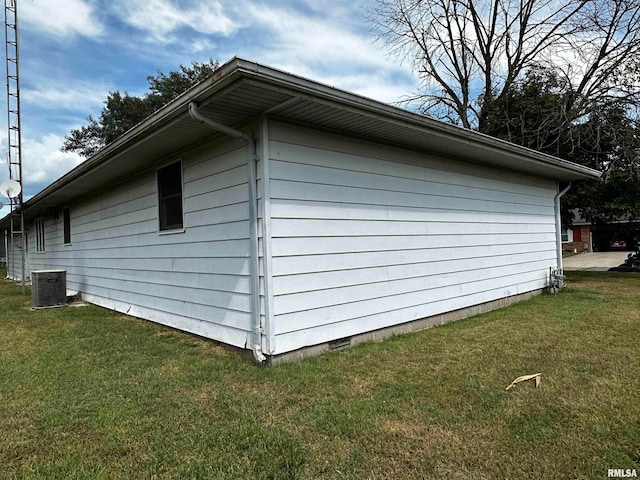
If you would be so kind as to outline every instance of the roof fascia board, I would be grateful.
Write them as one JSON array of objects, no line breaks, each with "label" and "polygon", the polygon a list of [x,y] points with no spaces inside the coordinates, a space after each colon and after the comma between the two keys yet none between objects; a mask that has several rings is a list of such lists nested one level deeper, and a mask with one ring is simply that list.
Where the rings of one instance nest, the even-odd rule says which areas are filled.
[{"label": "roof fascia board", "polygon": [[[187,106],[192,101],[203,102],[231,86],[241,77],[240,73],[234,66],[234,59],[216,71],[212,77],[204,80],[188,90],[128,131],[119,138],[46,187],[31,198],[23,203],[23,207],[26,211],[30,206],[44,199],[63,186],[70,185],[77,181],[87,173],[105,164],[117,155],[124,153],[134,146],[141,137],[145,137],[150,131],[167,128],[188,115]],[[11,214],[7,214],[4,218],[0,219],[0,227],[6,223]]]},{"label": "roof fascia board", "polygon": [[508,153],[522,161],[543,164],[560,172],[577,174],[586,179],[600,177],[600,172],[570,162],[454,125],[443,122],[371,99],[250,61],[235,56],[222,66],[210,77],[191,88],[134,127],[110,144],[28,200],[22,205],[25,209],[45,198],[63,186],[71,184],[89,172],[128,150],[155,131],[167,128],[187,115],[187,107],[191,100],[205,105],[222,93],[236,87],[239,80],[258,83],[280,92],[324,103],[328,106],[358,113],[406,127],[437,134],[451,141],[465,142],[477,148]]},{"label": "roof fascia board", "polygon": [[[520,162],[525,161],[529,163],[541,163],[559,172],[569,172],[580,175],[585,179],[598,178],[601,172],[523,147],[458,127],[453,126],[455,130],[450,132],[437,131],[438,135],[446,141],[464,142],[484,151],[508,153],[515,160]],[[407,113],[399,108],[390,115],[373,110],[341,103],[334,100],[301,93],[292,90],[274,86],[274,91],[295,96],[285,104],[298,99],[304,99],[324,105],[377,119],[399,126],[427,133],[433,133],[434,129],[422,123],[422,119],[431,120],[426,117],[411,118],[417,114],[408,113],[412,117],[404,118],[398,118],[397,113]],[[263,82],[249,79],[243,81],[249,84],[264,86]],[[279,106],[271,109],[269,113],[275,113],[279,110]],[[478,141],[474,136],[482,135],[482,141]],[[443,122],[435,121],[439,124]]]},{"label": "roof fascia board", "polygon": [[[25,208],[47,196],[62,186],[71,184],[77,181],[88,172],[106,163],[116,156],[125,153],[133,147],[141,137],[147,138],[151,133],[156,134],[178,122],[188,116],[187,107],[189,102],[207,99],[212,95],[203,95],[209,92],[215,79],[208,79],[187,92],[189,95],[183,94],[131,129],[121,137],[105,147],[93,156],[86,160],[75,168],[52,183],[25,203]],[[228,85],[237,79],[226,77],[224,83],[226,87],[220,90],[225,90],[235,88]]]},{"label": "roof fascia board", "polygon": [[[236,63],[245,76],[271,84],[276,91],[293,95],[359,114],[369,111],[372,117],[387,121],[395,120],[394,124],[415,128],[423,131],[436,132],[449,141],[463,141],[478,148],[489,148],[503,152],[507,152],[515,158],[542,163],[562,171],[578,174],[585,179],[597,178],[602,175],[599,171],[499,139],[455,125],[450,124],[392,106],[332,87],[320,84],[307,79],[241,59],[236,59]],[[244,80],[254,84],[256,80]]]}]

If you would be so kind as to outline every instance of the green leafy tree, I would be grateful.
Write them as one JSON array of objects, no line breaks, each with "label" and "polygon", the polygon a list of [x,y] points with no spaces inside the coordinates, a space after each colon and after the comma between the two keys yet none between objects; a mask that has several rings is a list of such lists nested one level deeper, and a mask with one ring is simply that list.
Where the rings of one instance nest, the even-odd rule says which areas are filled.
[{"label": "green leafy tree", "polygon": [[565,105],[574,94],[571,84],[563,79],[553,70],[537,67],[529,70],[523,78],[516,81],[499,97],[492,97],[487,102],[483,96],[478,100],[486,114],[483,132],[490,135],[539,151],[553,155],[562,156],[562,150],[568,131]]},{"label": "green leafy tree", "polygon": [[562,213],[564,226],[570,226],[575,208],[583,217],[596,224],[608,223],[621,219],[640,220],[640,131],[636,117],[624,98],[610,99],[591,105],[589,114],[567,123],[566,104],[575,94],[574,88],[552,69],[534,68],[527,72],[523,79],[516,81],[500,99],[492,98],[487,108],[487,121],[485,125],[485,133],[604,172],[599,180],[579,183],[563,198]]},{"label": "green leafy tree", "polygon": [[76,152],[85,157],[91,156],[129,130],[166,104],[177,97],[193,85],[210,76],[219,66],[218,61],[210,60],[206,63],[192,62],[191,66],[180,65],[179,70],[170,72],[166,74],[160,71],[154,76],[148,76],[149,91],[140,97],[123,94],[118,91],[110,92],[105,102],[105,106],[98,118],[88,117],[88,124],[72,131],[66,137],[61,150],[65,152]]},{"label": "green leafy tree", "polygon": [[572,127],[571,141],[567,156],[569,160],[603,171],[600,181],[580,182],[566,199],[566,208],[577,208],[583,217],[595,224],[608,224],[620,220],[636,221],[640,219],[640,131],[637,118],[630,114],[626,105],[620,101],[601,108],[595,112],[584,122]]}]

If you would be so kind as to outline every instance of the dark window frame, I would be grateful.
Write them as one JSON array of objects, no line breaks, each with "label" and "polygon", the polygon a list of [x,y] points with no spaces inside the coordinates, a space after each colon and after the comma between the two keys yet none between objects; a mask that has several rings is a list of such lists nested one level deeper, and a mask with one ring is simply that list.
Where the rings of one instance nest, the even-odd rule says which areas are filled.
[{"label": "dark window frame", "polygon": [[63,241],[64,245],[71,245],[71,224],[70,207],[66,207],[62,209],[63,225]]},{"label": "dark window frame", "polygon": [[182,160],[178,160],[160,167],[156,171],[156,181],[158,205],[158,228],[160,232],[184,231],[184,199],[183,176]]}]

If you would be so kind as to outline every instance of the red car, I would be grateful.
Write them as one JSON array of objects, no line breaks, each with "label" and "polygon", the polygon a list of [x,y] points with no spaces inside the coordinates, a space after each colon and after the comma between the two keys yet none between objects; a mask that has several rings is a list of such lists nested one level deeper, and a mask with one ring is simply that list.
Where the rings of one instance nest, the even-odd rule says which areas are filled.
[{"label": "red car", "polygon": [[610,241],[609,244],[610,248],[615,249],[626,249],[627,247],[626,241],[622,240],[616,240],[614,241]]}]

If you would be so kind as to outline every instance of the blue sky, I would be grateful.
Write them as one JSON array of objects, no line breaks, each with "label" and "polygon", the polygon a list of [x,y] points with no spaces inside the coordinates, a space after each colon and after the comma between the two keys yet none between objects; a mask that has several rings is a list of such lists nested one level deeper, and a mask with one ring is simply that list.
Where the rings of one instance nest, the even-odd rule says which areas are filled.
[{"label": "blue sky", "polygon": [[[174,70],[181,64],[213,58],[223,63],[237,55],[385,102],[394,102],[415,91],[417,81],[408,67],[387,56],[383,46],[375,41],[366,17],[365,7],[375,0],[348,1],[342,0],[18,0],[21,50],[22,141],[25,200],[83,161],[78,155],[60,152],[64,137],[70,130],[85,124],[88,115],[98,116],[109,90],[141,94],[147,90],[147,75]],[[6,163],[6,92],[2,95],[0,181],[9,178]],[[5,206],[0,215],[8,213]]]}]

